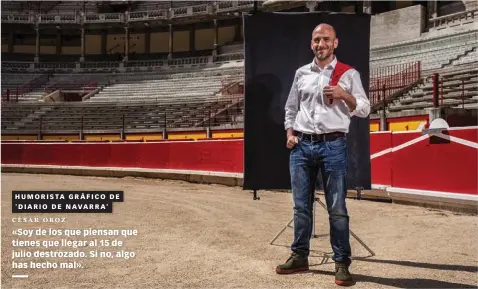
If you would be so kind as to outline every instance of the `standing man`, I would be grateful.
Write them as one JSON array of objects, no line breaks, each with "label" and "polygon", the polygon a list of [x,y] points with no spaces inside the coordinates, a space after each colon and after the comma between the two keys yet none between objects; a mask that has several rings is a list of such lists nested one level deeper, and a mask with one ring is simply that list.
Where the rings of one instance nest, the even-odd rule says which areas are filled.
[{"label": "standing man", "polygon": [[276,269],[277,274],[288,274],[309,269],[308,259],[313,223],[313,208],[315,184],[320,170],[325,190],[325,197],[329,216],[330,232],[330,241],[334,254],[332,258],[335,262],[335,283],[339,285],[353,285],[354,281],[349,271],[351,251],[349,239],[349,218],[346,207],[347,151],[346,133],[348,133],[350,118],[354,116],[365,118],[370,114],[370,103],[364,91],[358,71],[351,67],[338,61],[334,54],[338,44],[335,29],[327,24],[320,24],[312,32],[311,48],[315,55],[312,63],[303,66],[296,71],[295,76],[285,108],[285,128],[287,132],[287,147],[291,149],[290,162],[291,185],[294,204],[294,240],[291,246],[292,254],[285,264],[279,265]]}]

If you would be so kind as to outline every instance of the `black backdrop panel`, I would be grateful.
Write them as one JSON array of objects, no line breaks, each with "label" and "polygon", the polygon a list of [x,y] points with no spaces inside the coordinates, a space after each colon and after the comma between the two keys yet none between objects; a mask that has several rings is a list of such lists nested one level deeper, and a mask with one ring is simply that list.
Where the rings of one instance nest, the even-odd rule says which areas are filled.
[{"label": "black backdrop panel", "polygon": [[[335,27],[339,43],[336,53],[338,60],[352,66],[359,71],[365,91],[368,95],[369,73],[369,49],[370,15],[343,14],[318,12],[306,13],[258,13],[253,15],[247,14],[243,15],[245,47],[245,103],[244,136],[244,189],[290,189],[289,157],[290,152],[286,147],[286,133],[284,127],[285,104],[292,84],[295,72],[301,66],[312,62],[314,55],[310,48],[312,31],[319,23],[327,23]],[[369,190],[371,186],[369,136],[369,119],[353,117],[351,122],[348,136],[349,154],[348,179],[348,188],[364,187]]]}]

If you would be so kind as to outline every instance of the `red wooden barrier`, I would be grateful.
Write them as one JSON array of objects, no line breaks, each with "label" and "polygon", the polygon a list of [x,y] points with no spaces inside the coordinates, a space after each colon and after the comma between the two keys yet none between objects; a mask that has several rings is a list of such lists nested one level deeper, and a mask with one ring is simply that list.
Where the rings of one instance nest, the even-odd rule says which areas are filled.
[{"label": "red wooden barrier", "polygon": [[[419,132],[385,132],[371,133],[371,150],[372,184],[400,189],[411,190],[418,194],[422,191],[443,192],[478,195],[478,127],[449,129],[447,135],[433,136],[423,135]],[[115,167],[127,167],[208,171],[239,173],[243,173],[243,139],[217,140],[161,142],[141,142],[69,143],[7,142],[2,142],[2,164],[62,165],[68,166]]]},{"label": "red wooden barrier", "polygon": [[[421,133],[393,134],[392,141],[394,149],[392,156],[392,186],[396,188],[407,188],[419,190],[447,192],[478,195],[478,184],[477,180],[478,172],[478,129],[470,129],[466,130],[449,130],[450,141],[446,138],[421,136]],[[408,144],[402,145],[408,140]],[[412,141],[418,141],[413,144]]]},{"label": "red wooden barrier", "polygon": [[134,143],[130,142],[118,143],[48,143],[17,142],[2,143],[2,164],[60,165],[65,166],[117,167],[129,167],[167,169],[213,171],[243,173],[243,140],[226,140],[224,141],[204,141],[146,142]]},{"label": "red wooden barrier", "polygon": [[371,168],[372,184],[377,187],[391,186],[391,160],[392,134],[389,130],[385,132],[376,132],[370,134],[370,144],[371,164]]}]

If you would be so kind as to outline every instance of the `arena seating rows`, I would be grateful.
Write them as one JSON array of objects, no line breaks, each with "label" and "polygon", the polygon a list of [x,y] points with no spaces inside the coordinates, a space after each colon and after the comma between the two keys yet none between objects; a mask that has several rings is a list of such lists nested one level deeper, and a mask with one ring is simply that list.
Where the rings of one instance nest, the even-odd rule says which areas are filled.
[{"label": "arena seating rows", "polygon": [[7,104],[2,107],[2,130],[35,131],[40,130],[40,122],[42,131],[72,131],[79,132],[83,125],[83,130],[97,130],[122,129],[124,115],[125,129],[157,129],[164,128],[166,123],[166,128],[197,127],[235,125],[242,114],[243,98],[239,97],[228,96],[214,100],[197,102],[191,101],[186,101],[166,103],[155,102],[143,103],[117,103],[113,104],[99,103],[92,105],[86,103],[66,104],[62,103],[41,105],[37,104]]},{"label": "arena seating rows", "polygon": [[11,99],[13,99],[13,95],[16,95],[18,89],[20,90],[20,94],[18,100],[18,101],[22,102],[37,101],[43,96],[43,90],[40,88],[35,89],[32,91],[23,91],[22,86],[26,84],[40,76],[42,74],[14,74],[2,73],[1,76],[2,95],[6,95],[7,88],[9,91]]},{"label": "arena seating rows", "polygon": [[478,40],[478,33],[475,29],[474,31],[467,32],[452,36],[435,38],[429,40],[425,39],[408,43],[390,45],[382,47],[378,47],[371,49],[370,69],[374,68],[418,61],[422,61],[422,70],[426,72],[442,68],[451,65],[455,62],[465,63],[468,61],[477,61],[471,57],[466,57],[471,53],[475,53]]},{"label": "arena seating rows", "polygon": [[210,98],[219,92],[222,86],[221,80],[232,75],[241,75],[242,69],[216,69],[208,71],[201,71],[189,73],[162,74],[128,74],[122,75],[110,81],[115,83],[106,87],[88,101],[92,102],[101,101],[128,101],[149,100],[153,99],[162,100],[188,99],[186,100],[205,99]]},{"label": "arena seating rows", "polygon": [[[185,97],[189,100],[210,98],[219,92],[225,78],[230,79],[233,75],[243,80],[243,68],[239,66],[225,65],[211,68],[199,69],[179,69],[153,73],[148,72],[115,74],[111,73],[55,74],[50,75],[48,80],[40,85],[32,92],[20,92],[19,101],[39,101],[46,95],[58,89],[63,91],[100,89],[100,92],[87,101],[94,102],[107,102],[149,100],[163,100],[168,99],[173,101],[177,98]],[[2,94],[8,87],[15,94],[17,88],[43,74],[2,73]]]},{"label": "arena seating rows", "polygon": [[[467,107],[476,107],[478,103],[478,68],[470,67],[466,69],[460,69],[446,73],[440,74],[440,76],[443,81],[443,89],[440,80],[439,93],[439,101],[441,106],[446,107],[462,107],[463,103]],[[433,106],[432,77],[427,77],[424,82],[389,105],[388,110],[391,112],[418,110],[422,110]]]},{"label": "arena seating rows", "polygon": [[16,90],[18,86],[20,86],[34,79],[40,75],[36,74],[12,74],[2,73],[1,76],[1,80],[2,92],[6,91],[8,89],[12,92]]}]

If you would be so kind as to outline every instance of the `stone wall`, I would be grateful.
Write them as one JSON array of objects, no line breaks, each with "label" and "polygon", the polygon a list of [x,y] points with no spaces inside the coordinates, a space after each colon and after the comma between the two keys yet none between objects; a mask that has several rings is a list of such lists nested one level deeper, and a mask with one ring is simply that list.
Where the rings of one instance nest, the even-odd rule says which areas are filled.
[{"label": "stone wall", "polygon": [[425,8],[420,5],[416,5],[397,10],[386,12],[372,16],[371,23],[371,34],[370,45],[373,47],[390,44],[403,41],[411,40],[419,38],[424,28],[426,17]]}]

